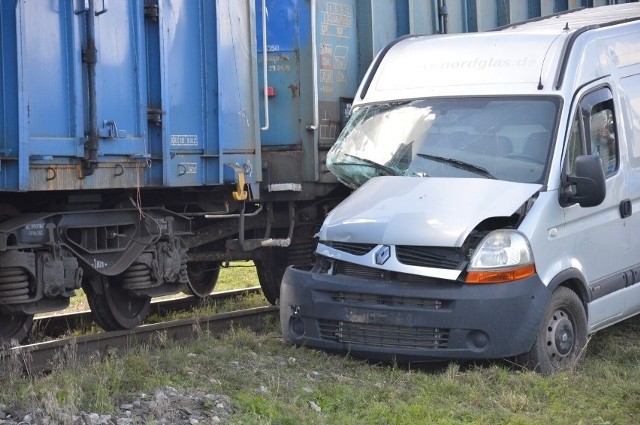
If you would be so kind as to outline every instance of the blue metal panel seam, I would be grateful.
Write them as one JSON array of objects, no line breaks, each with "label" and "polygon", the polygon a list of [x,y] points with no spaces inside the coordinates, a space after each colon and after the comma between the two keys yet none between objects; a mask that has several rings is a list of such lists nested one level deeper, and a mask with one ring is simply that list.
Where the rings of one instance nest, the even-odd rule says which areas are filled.
[{"label": "blue metal panel seam", "polygon": [[25,49],[26,37],[23,36],[24,30],[24,4],[19,1],[16,10],[16,37],[18,80],[18,108],[19,112],[18,116],[19,130],[18,159],[18,191],[27,191],[29,188],[29,149],[27,144],[28,138],[27,126],[28,118],[28,109],[25,101],[26,95],[26,88],[24,82],[24,59],[23,52]]}]

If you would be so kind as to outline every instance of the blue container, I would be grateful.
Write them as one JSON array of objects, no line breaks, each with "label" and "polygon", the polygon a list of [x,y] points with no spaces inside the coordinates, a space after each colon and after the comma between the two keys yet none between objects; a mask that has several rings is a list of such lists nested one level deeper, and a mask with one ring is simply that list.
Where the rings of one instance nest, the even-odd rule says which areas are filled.
[{"label": "blue container", "polygon": [[[336,183],[324,166],[325,153],[334,142],[348,114],[349,102],[374,55],[393,39],[404,34],[475,31],[568,9],[570,1],[497,2],[494,8],[479,8],[475,1],[413,0],[369,1],[347,0],[225,0],[209,1],[165,0],[143,1],[71,0],[31,1],[3,0],[0,4],[0,129],[0,191],[25,191],[207,186],[235,182],[237,170],[242,170],[251,184],[264,180],[266,189],[316,183]],[[95,83],[89,82],[88,67],[95,61]],[[93,29],[88,26],[88,6],[94,7]],[[90,35],[95,35],[95,54],[86,46]],[[604,0],[583,1],[575,6],[608,3]],[[91,113],[90,86],[95,88],[95,105]],[[92,127],[95,132],[95,145],[89,143]],[[263,165],[269,174],[262,178]]]},{"label": "blue container", "polygon": [[[54,0],[44,2],[8,1],[0,3],[1,50],[0,99],[0,191],[23,191],[202,186],[235,181],[232,164],[253,172],[246,176],[251,183],[260,178],[257,120],[257,84],[255,49],[254,9],[251,1],[220,0],[216,1],[159,0],[155,3],[142,1],[93,1],[93,31],[88,23],[90,1]],[[88,137],[91,133],[91,83],[88,70],[93,62],[95,69],[95,132],[97,136],[97,155],[89,160]],[[92,33],[95,37],[95,54],[87,45]],[[93,170],[86,166],[88,161],[93,163]]]},{"label": "blue container", "polygon": [[406,1],[367,2],[354,0],[256,0],[258,49],[258,68],[260,92],[260,110],[262,155],[265,168],[264,185],[266,192],[294,190],[303,191],[302,196],[312,197],[332,188],[336,181],[324,166],[326,153],[336,139],[348,116],[351,100],[374,55],[389,42],[408,31],[407,17],[409,12]]}]

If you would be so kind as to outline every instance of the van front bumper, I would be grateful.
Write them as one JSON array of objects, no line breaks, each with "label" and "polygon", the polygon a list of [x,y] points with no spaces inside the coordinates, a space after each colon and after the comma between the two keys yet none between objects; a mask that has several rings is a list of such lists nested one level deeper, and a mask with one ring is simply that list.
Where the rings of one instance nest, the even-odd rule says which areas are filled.
[{"label": "van front bumper", "polygon": [[419,283],[407,282],[374,281],[358,278],[314,273],[289,267],[286,272],[281,285],[280,309],[281,328],[284,339],[297,345],[320,348],[330,351],[347,352],[354,356],[380,360],[411,361],[453,359],[484,359],[510,357],[529,351],[534,342],[551,295],[548,289],[536,275],[519,281],[499,284],[471,285],[449,281]]}]

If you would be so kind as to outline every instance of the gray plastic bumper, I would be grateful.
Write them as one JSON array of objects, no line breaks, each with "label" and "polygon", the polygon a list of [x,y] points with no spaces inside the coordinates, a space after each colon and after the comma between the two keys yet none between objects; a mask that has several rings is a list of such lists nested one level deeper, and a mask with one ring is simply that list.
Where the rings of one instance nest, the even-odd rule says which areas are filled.
[{"label": "gray plastic bumper", "polygon": [[451,359],[483,359],[508,357],[529,351],[536,337],[551,293],[536,275],[519,281],[499,284],[469,285],[457,282],[415,283],[376,281],[313,273],[290,267],[285,273],[281,287],[280,309],[281,327],[284,339],[295,344],[341,352],[347,352],[359,357],[405,361]]}]

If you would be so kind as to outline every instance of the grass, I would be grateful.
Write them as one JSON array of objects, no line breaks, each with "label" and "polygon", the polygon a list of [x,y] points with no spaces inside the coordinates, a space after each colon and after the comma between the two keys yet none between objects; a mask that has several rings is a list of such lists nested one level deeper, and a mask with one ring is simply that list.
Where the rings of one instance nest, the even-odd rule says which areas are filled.
[{"label": "grass", "polygon": [[[575,370],[545,377],[518,368],[506,361],[471,364],[444,363],[415,366],[373,363],[286,344],[280,339],[278,323],[269,324],[270,333],[257,335],[242,329],[234,329],[225,335],[213,336],[203,333],[192,343],[175,343],[162,336],[150,347],[139,347],[123,355],[117,353],[86,361],[62,361],[46,376],[19,376],[19,358],[2,369],[0,403],[7,406],[40,407],[62,423],[69,411],[111,413],[121,402],[162,387],[189,388],[229,395],[235,412],[226,421],[232,424],[521,424],[640,424],[640,316],[599,332],[591,337],[584,359]],[[228,272],[254,273],[252,269],[236,268]],[[248,276],[249,287],[256,283]]]},{"label": "grass", "polygon": [[[259,335],[238,328],[218,338],[205,334],[191,344],[175,343],[161,338],[154,348],[144,347],[135,349],[123,356],[115,355],[81,365],[77,363],[61,365],[48,376],[25,378],[15,376],[4,379],[0,403],[7,405],[38,406],[60,415],[71,409],[111,413],[121,400],[161,387],[194,388],[231,397],[235,413],[228,419],[229,423],[318,424],[445,424],[462,423],[485,424],[513,423],[518,424],[630,424],[640,422],[640,319],[633,319],[594,335],[589,344],[586,357],[576,370],[546,377],[520,370],[505,362],[464,365],[445,363],[416,368],[400,365],[376,364],[315,350],[290,346],[279,338],[277,324],[272,324],[271,333]],[[317,412],[311,403],[320,408]]]},{"label": "grass", "polygon": [[222,267],[215,287],[214,292],[258,286],[259,283],[254,264],[250,261],[244,262],[232,262]]}]

